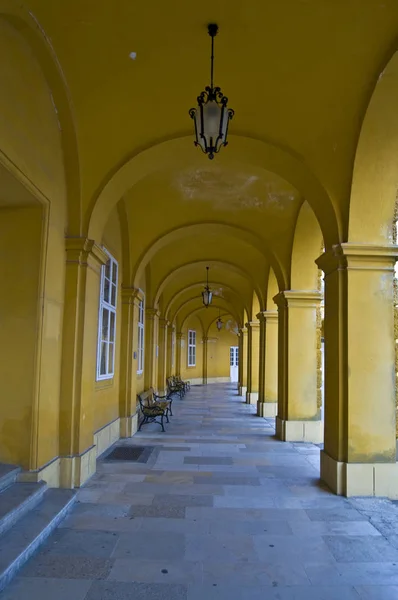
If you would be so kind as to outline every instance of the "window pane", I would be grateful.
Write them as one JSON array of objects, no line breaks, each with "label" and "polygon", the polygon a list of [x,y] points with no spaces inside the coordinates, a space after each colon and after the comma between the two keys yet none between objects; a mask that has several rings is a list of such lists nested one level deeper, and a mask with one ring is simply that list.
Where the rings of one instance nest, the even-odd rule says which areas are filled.
[{"label": "window pane", "polygon": [[108,261],[105,266],[105,277],[109,279],[110,279],[111,275],[110,270],[111,272],[111,260],[108,260]]},{"label": "window pane", "polygon": [[113,374],[113,370],[114,348],[114,344],[112,343],[110,343],[108,347],[108,372],[109,374]]},{"label": "window pane", "polygon": [[115,285],[117,281],[117,269],[118,267],[116,263],[114,262],[113,261],[112,276],[112,281]]},{"label": "window pane", "polygon": [[103,290],[104,300],[105,302],[109,303],[110,295],[110,283],[109,279],[105,278],[104,281],[104,292]]},{"label": "window pane", "polygon": [[115,320],[116,316],[114,312],[110,312],[110,341],[114,342],[115,340]]},{"label": "window pane", "polygon": [[102,342],[101,345],[100,368],[100,375],[105,375],[106,373],[106,352],[107,344],[104,342]]},{"label": "window pane", "polygon": [[105,308],[103,308],[102,315],[102,340],[107,341],[109,340],[109,310]]},{"label": "window pane", "polygon": [[115,285],[113,284],[112,283],[111,290],[111,297],[110,304],[114,307],[116,308],[116,291],[117,289]]}]

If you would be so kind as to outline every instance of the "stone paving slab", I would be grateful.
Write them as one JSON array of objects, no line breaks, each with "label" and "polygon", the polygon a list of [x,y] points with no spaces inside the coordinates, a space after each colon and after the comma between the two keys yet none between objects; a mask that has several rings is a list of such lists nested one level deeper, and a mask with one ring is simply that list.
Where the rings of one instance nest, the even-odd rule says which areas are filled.
[{"label": "stone paving slab", "polygon": [[119,444],[156,447],[146,463],[98,461],[98,471],[78,494],[78,503],[40,552],[30,560],[17,579],[0,596],[0,600],[268,600],[398,600],[398,504],[382,499],[348,499],[332,495],[319,481],[319,447],[309,444],[283,443],[275,438],[273,420],[254,417],[254,407],[243,403],[231,385],[193,387],[183,400],[175,399],[173,413],[164,435],[154,426]]}]

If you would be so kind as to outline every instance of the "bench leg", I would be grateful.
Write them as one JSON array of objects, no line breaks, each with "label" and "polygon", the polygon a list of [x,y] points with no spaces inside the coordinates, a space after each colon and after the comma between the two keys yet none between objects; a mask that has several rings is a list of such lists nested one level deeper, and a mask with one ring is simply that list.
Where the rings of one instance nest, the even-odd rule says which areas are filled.
[{"label": "bench leg", "polygon": [[144,416],[143,420],[142,420],[138,430],[139,432],[141,429],[143,424],[144,424],[148,421],[148,417],[146,416]]},{"label": "bench leg", "polygon": [[162,431],[165,432],[163,421],[164,417],[164,415],[162,415],[161,418],[161,423]]}]

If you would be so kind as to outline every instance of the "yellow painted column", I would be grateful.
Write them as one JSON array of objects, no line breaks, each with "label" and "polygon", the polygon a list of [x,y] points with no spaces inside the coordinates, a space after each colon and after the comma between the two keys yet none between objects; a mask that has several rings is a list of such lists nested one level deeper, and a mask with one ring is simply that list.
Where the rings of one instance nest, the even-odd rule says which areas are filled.
[{"label": "yellow painted column", "polygon": [[260,354],[259,377],[259,398],[257,404],[257,415],[263,417],[275,417],[277,413],[277,391],[278,387],[277,383],[278,377],[278,315],[277,311],[264,311],[256,315],[260,322]]},{"label": "yellow painted column", "polygon": [[158,391],[160,395],[164,395],[166,392],[166,368],[168,352],[168,331],[169,321],[165,319],[159,319],[159,339],[158,374]]},{"label": "yellow painted column", "polygon": [[243,378],[243,359],[242,361],[243,353],[243,334],[241,329],[239,329],[237,334],[238,336],[238,353],[239,357],[238,368],[238,381],[237,383],[238,395],[241,395],[240,392],[242,384]]},{"label": "yellow painted column", "polygon": [[342,244],[321,256],[316,262],[325,274],[325,436],[324,449],[321,454],[321,477],[334,492],[344,495],[383,496],[398,498],[398,466],[396,462],[396,424],[394,355],[395,351],[393,289],[394,264],[398,254],[398,246],[377,246]]},{"label": "yellow painted column", "polygon": [[265,366],[265,399],[262,407],[263,417],[275,417],[277,413],[278,391],[278,311],[267,311],[262,313],[266,320],[266,348],[265,353],[266,357]]},{"label": "yellow painted column", "polygon": [[158,342],[158,322],[160,314],[158,310],[153,308],[147,308],[145,311],[145,358],[144,381],[145,389],[153,388],[157,390],[157,376]]},{"label": "yellow painted column", "polygon": [[208,362],[208,342],[209,338],[205,336],[202,338],[203,348],[203,358],[202,362],[203,380],[203,385],[207,385]]},{"label": "yellow painted column", "polygon": [[319,443],[323,442],[323,423],[320,419],[320,413],[317,400],[317,310],[321,301],[321,293],[317,291],[288,290],[278,294],[273,298],[278,307],[278,411],[276,419],[276,432],[278,437],[284,441],[294,441]]},{"label": "yellow painted column", "polygon": [[175,325],[169,325],[167,332],[167,346],[166,377],[169,377],[174,374],[174,359],[175,361],[174,354],[175,350],[174,346],[175,336]]},{"label": "yellow painted column", "polygon": [[239,395],[246,397],[247,385],[248,361],[248,333],[246,327],[242,327],[239,331],[240,331],[239,363],[240,374],[239,378],[240,382]]},{"label": "yellow painted column", "polygon": [[94,438],[93,399],[96,376],[96,354],[98,331],[98,322],[101,268],[108,260],[107,254],[92,240],[81,238],[67,238],[65,242],[66,248],[65,297],[64,315],[60,410],[60,486],[70,488],[82,485],[96,470],[96,449],[92,442]]},{"label": "yellow painted column", "polygon": [[121,332],[120,357],[120,375],[119,398],[120,430],[120,434],[122,438],[131,437],[137,430],[137,416],[136,383],[137,361],[138,329],[138,316],[139,304],[142,299],[141,292],[134,288],[122,288],[122,312],[121,317],[122,321]]},{"label": "yellow painted column", "polygon": [[176,339],[177,337],[176,352],[176,375],[180,377],[181,376],[182,358],[182,350],[184,346],[184,334],[181,332],[177,332]]},{"label": "yellow painted column", "polygon": [[251,404],[257,404],[259,387],[259,370],[260,348],[260,325],[259,321],[252,321],[246,324],[248,332],[248,355],[247,380],[246,403]]}]

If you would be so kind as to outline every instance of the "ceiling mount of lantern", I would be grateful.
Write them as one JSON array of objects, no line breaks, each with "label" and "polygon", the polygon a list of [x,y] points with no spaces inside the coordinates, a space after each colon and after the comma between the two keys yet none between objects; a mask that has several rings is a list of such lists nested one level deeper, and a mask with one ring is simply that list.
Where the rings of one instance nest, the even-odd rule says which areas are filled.
[{"label": "ceiling mount of lantern", "polygon": [[218,32],[218,24],[208,24],[208,32],[211,38],[211,71],[210,78],[211,84],[205,88],[197,98],[198,107],[190,109],[189,114],[194,121],[196,139],[194,142],[195,146],[199,146],[204,153],[208,155],[209,159],[213,159],[215,154],[219,152],[220,148],[228,144],[227,139],[229,122],[233,117],[234,111],[227,106],[228,102],[228,98],[222,94],[221,87],[215,87],[213,78],[214,70],[214,38]]},{"label": "ceiling mount of lantern", "polygon": [[206,270],[207,274],[206,285],[204,291],[202,291],[202,295],[203,303],[206,308],[210,305],[212,301],[212,297],[213,293],[210,289],[208,283],[208,276],[209,268],[207,265]]}]

